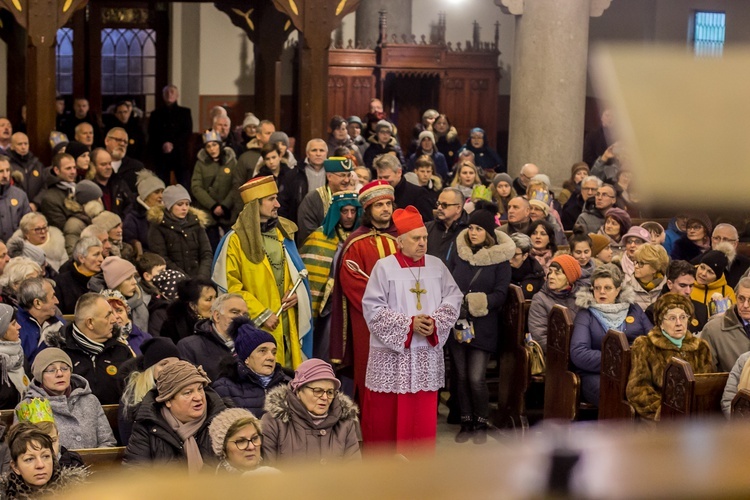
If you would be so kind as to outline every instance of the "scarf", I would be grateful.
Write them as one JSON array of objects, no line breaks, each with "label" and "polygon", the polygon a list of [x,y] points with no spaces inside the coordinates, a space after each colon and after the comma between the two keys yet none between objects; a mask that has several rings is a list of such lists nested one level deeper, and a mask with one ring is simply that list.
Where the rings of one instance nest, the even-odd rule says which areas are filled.
[{"label": "scarf", "polygon": [[293,239],[293,235],[297,230],[297,226],[291,221],[284,218],[271,219],[263,224],[263,229],[261,226],[258,200],[253,200],[245,204],[245,205],[236,222],[232,227],[239,239],[241,248],[246,257],[254,264],[258,264],[262,262],[265,257],[262,233],[278,226],[284,238],[289,239]]},{"label": "scarf", "polygon": [[264,388],[267,388],[273,378],[273,374],[266,376],[267,375],[262,375],[257,373],[252,370],[250,370],[253,374],[257,376],[261,384]]},{"label": "scarf", "polygon": [[190,474],[196,474],[203,468],[203,459],[199,448],[194,436],[200,429],[206,420],[207,416],[207,411],[198,419],[185,423],[180,423],[166,406],[162,406],[160,411],[162,416],[173,431],[175,431],[183,442],[183,448],[184,448],[188,464],[188,469]]},{"label": "scarf", "polygon": [[314,414],[313,413],[308,411],[313,423],[316,427],[322,423],[328,416],[328,412],[322,415],[318,415]]},{"label": "scarf", "polygon": [[72,336],[86,354],[93,357],[102,353],[105,347],[103,343],[99,343],[92,340],[85,336],[78,328],[74,323],[72,327]]},{"label": "scarf", "polygon": [[639,280],[638,281],[642,288],[646,291],[650,292],[659,285],[662,281],[664,277],[662,273],[657,273],[652,280],[652,281],[645,283]]},{"label": "scarf", "polygon": [[679,349],[681,349],[684,338],[676,339],[670,336],[667,332],[662,329],[661,331],[664,337],[677,347]]},{"label": "scarf", "polygon": [[627,316],[630,304],[626,303],[617,303],[613,304],[593,304],[589,306],[589,310],[594,317],[595,317],[606,332],[610,329],[621,331],[623,331],[622,326]]},{"label": "scarf", "polygon": [[546,273],[553,257],[551,249],[539,250],[533,248],[533,246],[530,250],[530,255],[536,259],[542,266]]},{"label": "scarf", "polygon": [[0,340],[0,350],[1,380],[3,385],[8,385],[12,384],[22,396],[28,386],[28,378],[24,371],[24,355],[21,343],[20,341],[13,342]]}]

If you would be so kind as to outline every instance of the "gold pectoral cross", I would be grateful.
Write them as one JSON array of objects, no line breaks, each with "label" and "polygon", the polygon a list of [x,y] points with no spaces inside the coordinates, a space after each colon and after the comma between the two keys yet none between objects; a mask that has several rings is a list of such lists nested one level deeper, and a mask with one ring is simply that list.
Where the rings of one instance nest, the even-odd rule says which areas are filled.
[{"label": "gold pectoral cross", "polygon": [[421,302],[421,294],[426,294],[427,292],[426,290],[421,288],[420,283],[417,279],[414,289],[412,287],[409,291],[415,294],[417,299],[417,310],[421,310],[422,309]]}]

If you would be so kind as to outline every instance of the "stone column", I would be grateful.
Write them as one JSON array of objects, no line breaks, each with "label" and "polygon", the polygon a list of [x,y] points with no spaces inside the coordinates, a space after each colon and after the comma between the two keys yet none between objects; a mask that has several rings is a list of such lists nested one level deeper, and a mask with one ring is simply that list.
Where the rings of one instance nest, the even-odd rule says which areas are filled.
[{"label": "stone column", "polygon": [[494,0],[504,12],[516,16],[515,35],[515,49],[511,74],[510,120],[508,170],[513,175],[517,175],[523,163],[533,163],[539,166],[541,171],[549,175],[554,185],[560,185],[569,175],[572,164],[582,159],[589,37],[589,17],[599,17],[610,4],[612,0]]},{"label": "stone column", "polygon": [[401,41],[401,34],[411,35],[412,19],[412,0],[367,0],[360,3],[356,13],[355,30],[356,43],[360,43],[364,47],[369,41],[373,47],[379,39],[379,12],[384,9],[387,13],[388,34],[396,34]]}]

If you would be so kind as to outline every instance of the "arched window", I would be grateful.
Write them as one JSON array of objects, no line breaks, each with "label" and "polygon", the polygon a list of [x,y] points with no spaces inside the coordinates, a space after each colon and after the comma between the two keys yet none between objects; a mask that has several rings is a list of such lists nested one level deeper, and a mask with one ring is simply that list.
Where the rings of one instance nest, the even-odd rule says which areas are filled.
[{"label": "arched window", "polygon": [[58,29],[56,37],[57,42],[56,49],[56,89],[58,95],[73,95],[73,29],[68,27]]},{"label": "arched window", "polygon": [[102,47],[102,95],[136,95],[153,94],[155,90],[156,60],[156,32],[152,29],[140,29],[104,28],[101,33]]}]

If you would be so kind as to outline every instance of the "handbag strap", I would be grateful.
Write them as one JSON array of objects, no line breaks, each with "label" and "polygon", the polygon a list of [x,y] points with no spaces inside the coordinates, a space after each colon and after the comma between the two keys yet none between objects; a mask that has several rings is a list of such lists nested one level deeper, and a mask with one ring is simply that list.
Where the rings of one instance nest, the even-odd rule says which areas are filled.
[{"label": "handbag strap", "polygon": [[467,294],[473,284],[476,280],[479,275],[483,269],[481,266],[475,273],[472,278],[467,288]]}]

